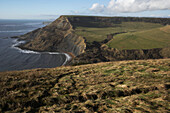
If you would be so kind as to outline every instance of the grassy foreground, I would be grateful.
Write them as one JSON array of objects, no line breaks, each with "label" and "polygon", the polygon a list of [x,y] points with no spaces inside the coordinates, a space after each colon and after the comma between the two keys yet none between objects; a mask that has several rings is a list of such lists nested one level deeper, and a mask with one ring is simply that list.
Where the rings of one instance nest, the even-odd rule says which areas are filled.
[{"label": "grassy foreground", "polygon": [[168,94],[170,86],[170,59],[160,59],[156,60],[149,60],[127,61],[122,61],[103,63],[85,65],[77,66],[73,66],[61,67],[49,69],[40,69],[19,71],[9,72],[0,72],[0,112],[10,111],[11,112],[78,112],[88,112],[86,113],[95,112],[105,112],[118,113],[116,112],[127,113],[135,112],[137,113],[150,112],[155,113],[159,112],[164,113],[168,112],[170,109],[170,98]]}]

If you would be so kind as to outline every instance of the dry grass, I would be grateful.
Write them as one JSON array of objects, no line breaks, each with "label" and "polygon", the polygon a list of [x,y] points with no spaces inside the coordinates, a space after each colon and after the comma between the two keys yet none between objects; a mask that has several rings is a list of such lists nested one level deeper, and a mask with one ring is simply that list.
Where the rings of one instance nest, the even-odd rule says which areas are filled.
[{"label": "dry grass", "polygon": [[170,25],[168,25],[162,28],[160,28],[160,30],[165,32],[166,33],[170,33]]},{"label": "dry grass", "polygon": [[170,85],[170,59],[161,59],[159,60],[148,60],[128,61],[124,61],[103,63],[93,64],[78,66],[73,66],[61,67],[49,69],[38,69],[21,71],[9,72],[4,72],[0,73],[0,112],[7,112],[5,111],[14,112],[88,112],[86,113],[95,112],[107,112],[118,113],[116,112],[127,113],[135,112],[137,113],[150,112],[154,113],[159,112],[164,113],[169,112],[170,108],[169,103],[170,99],[168,94]]}]

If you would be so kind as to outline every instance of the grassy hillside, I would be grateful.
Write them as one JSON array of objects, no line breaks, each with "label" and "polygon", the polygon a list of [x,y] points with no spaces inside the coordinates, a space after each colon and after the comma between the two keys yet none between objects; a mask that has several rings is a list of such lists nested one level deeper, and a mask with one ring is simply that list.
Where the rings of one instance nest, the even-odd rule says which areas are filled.
[{"label": "grassy hillside", "polygon": [[[164,25],[152,23],[140,22],[123,22],[120,24],[116,24],[112,23],[112,27],[96,27],[98,26],[85,27],[79,26],[75,28],[75,30],[76,34],[80,35],[86,38],[87,40],[87,42],[100,41],[102,41],[107,38],[107,35],[119,32],[133,32],[147,30],[155,28],[158,28]],[[100,24],[102,23],[97,23]]]},{"label": "grassy hillside", "polygon": [[167,25],[167,26],[160,28],[160,30],[165,32],[166,33],[170,33],[170,25]]},{"label": "grassy hillside", "polygon": [[110,112],[115,113],[119,112],[123,113],[134,112],[138,113],[149,112],[155,113],[158,112],[165,113],[169,111],[170,107],[168,91],[170,91],[170,59],[162,59],[160,60],[149,60],[129,61],[125,61],[102,63],[87,65],[77,66],[73,66],[61,67],[49,69],[40,69],[10,72],[6,72],[0,73],[0,112],[10,111],[11,112],[78,112]]},{"label": "grassy hillside", "polygon": [[145,49],[160,48],[169,47],[170,45],[170,34],[169,30],[170,26],[165,26],[165,27],[148,30],[135,32],[130,32],[123,34],[116,35],[112,40],[107,43],[108,46],[113,48],[124,49]]}]

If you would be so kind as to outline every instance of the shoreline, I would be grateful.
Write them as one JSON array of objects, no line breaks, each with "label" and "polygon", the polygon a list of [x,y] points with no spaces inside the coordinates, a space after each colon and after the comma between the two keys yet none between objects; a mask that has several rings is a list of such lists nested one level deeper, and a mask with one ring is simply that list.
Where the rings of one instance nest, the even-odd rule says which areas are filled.
[{"label": "shoreline", "polygon": [[[61,65],[63,66],[67,64],[68,62],[73,61],[71,60],[75,57],[72,53],[64,52],[52,52],[40,51],[32,50],[20,47],[20,45],[25,43],[25,41],[19,41],[18,39],[14,39],[16,40],[13,40],[14,45],[13,43],[11,47],[18,50],[22,53],[31,54],[43,54],[41,53],[50,54],[60,54],[65,55],[66,58],[64,63]],[[11,39],[13,39],[12,37]]]}]

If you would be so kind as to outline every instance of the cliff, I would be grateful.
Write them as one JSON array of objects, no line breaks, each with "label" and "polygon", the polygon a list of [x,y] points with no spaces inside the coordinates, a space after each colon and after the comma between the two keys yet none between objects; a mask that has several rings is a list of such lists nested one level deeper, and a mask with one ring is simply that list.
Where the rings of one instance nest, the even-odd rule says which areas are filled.
[{"label": "cliff", "polygon": [[68,18],[68,19],[74,27],[79,27],[77,26],[86,27],[102,27],[100,28],[107,27],[112,27],[116,25],[114,24],[121,24],[123,22],[141,22],[154,23],[158,23],[163,25],[167,25],[170,24],[170,19],[168,18],[155,18],[139,17],[109,17],[93,16],[64,16]]},{"label": "cliff", "polygon": [[[20,48],[33,50],[40,51],[61,52],[68,52],[72,53],[72,54],[77,57],[70,63],[74,65],[78,64],[102,62],[108,61],[125,60],[146,59],[168,58],[170,57],[170,52],[166,52],[169,51],[169,47],[163,49],[161,48],[134,50],[119,50],[115,48],[110,48],[105,45],[108,42],[117,34],[126,33],[118,30],[116,33],[107,34],[107,39],[102,38],[104,40],[99,42],[94,41],[90,44],[87,40],[87,37],[80,36],[76,34],[76,28],[81,27],[92,28],[96,27],[97,28],[108,28],[112,27],[116,28],[121,25],[122,22],[137,22],[158,23],[164,25],[170,24],[170,19],[162,18],[147,18],[127,17],[104,17],[82,16],[62,16],[50,24],[44,27],[31,32],[21,36],[19,36],[20,41],[25,39],[26,43],[19,46]],[[167,31],[168,29],[167,27],[166,29],[162,29]]]},{"label": "cliff", "polygon": [[33,50],[40,51],[60,52],[70,52],[74,54],[75,56],[79,55],[85,51],[86,45],[84,41],[83,37],[76,35],[73,31],[72,26],[67,18],[63,16],[62,16],[50,24],[45,27],[41,28],[21,36],[19,36],[20,41],[21,40],[25,40],[26,42],[26,43],[19,46],[20,48]]},{"label": "cliff", "polygon": [[140,49],[124,50],[120,50],[115,48],[111,48],[105,45],[106,44],[100,45],[101,44],[96,42],[96,43],[90,46],[90,48],[88,45],[86,51],[80,55],[79,54],[76,58],[75,57],[71,63],[73,65],[88,64],[100,62],[117,61],[126,60],[130,60],[151,59],[157,59],[166,58],[170,58],[170,47],[164,48],[145,49]]}]

